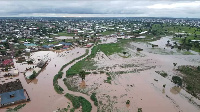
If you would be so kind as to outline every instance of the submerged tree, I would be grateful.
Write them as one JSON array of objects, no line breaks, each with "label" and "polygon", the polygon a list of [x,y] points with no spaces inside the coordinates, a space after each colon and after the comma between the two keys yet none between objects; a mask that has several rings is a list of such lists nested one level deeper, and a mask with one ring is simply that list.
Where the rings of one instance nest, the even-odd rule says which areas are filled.
[{"label": "submerged tree", "polygon": [[174,76],[173,75],[172,80],[174,83],[180,85],[178,86],[182,86],[182,79],[178,76]]},{"label": "submerged tree", "polygon": [[123,52],[124,55],[128,54],[126,53],[128,52]]},{"label": "submerged tree", "polygon": [[126,104],[130,104],[130,100],[128,100],[127,99]]},{"label": "submerged tree", "polygon": [[177,63],[173,63],[174,67],[178,64]]}]

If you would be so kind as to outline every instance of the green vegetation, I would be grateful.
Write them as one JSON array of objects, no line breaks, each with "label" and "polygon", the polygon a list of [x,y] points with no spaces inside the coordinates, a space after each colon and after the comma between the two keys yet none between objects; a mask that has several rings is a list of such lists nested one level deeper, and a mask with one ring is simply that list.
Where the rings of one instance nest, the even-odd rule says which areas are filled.
[{"label": "green vegetation", "polygon": [[87,68],[91,70],[96,69],[96,68],[92,62],[91,64],[91,59],[95,57],[98,51],[102,51],[103,52],[107,55],[111,55],[115,53],[118,53],[123,51],[123,47],[119,45],[123,44],[121,43],[113,43],[111,44],[103,44],[97,45],[93,47],[90,55],[86,58],[80,61],[75,64],[66,72],[67,76],[72,76],[78,74],[79,74],[79,72],[85,68]]},{"label": "green vegetation", "polygon": [[101,75],[102,73],[103,75],[104,71],[99,71]]},{"label": "green vegetation", "polygon": [[92,95],[90,97],[91,100],[94,101],[94,105],[97,106],[98,106],[98,101],[96,97],[96,93],[92,93]]},{"label": "green vegetation", "polygon": [[87,49],[85,54],[75,59],[74,59],[68,63],[62,66],[58,73],[58,74],[55,75],[53,81],[53,85],[55,90],[58,94],[62,94],[64,90],[63,91],[63,87],[62,89],[58,84],[58,79],[61,79],[63,75],[63,74],[62,70],[67,66],[75,61],[80,59],[86,56],[89,52],[89,50]]},{"label": "green vegetation", "polygon": [[70,112],[75,112],[75,109],[73,107],[71,110],[70,108]]},{"label": "green vegetation", "polygon": [[104,82],[107,83],[111,84],[112,77],[111,79],[110,73],[107,72],[106,75],[108,76],[106,81],[105,79]]},{"label": "green vegetation", "polygon": [[106,35],[110,35],[116,33],[116,31],[106,31],[101,33],[99,33],[105,36]]},{"label": "green vegetation", "polygon": [[128,100],[127,99],[126,104],[130,104],[130,100]]},{"label": "green vegetation", "polygon": [[124,50],[120,43],[113,43],[109,44],[104,44],[98,45],[100,51],[104,52],[104,54],[108,56],[113,54],[116,53],[120,53]]},{"label": "green vegetation", "polygon": [[79,96],[75,96],[71,94],[68,93],[64,96],[67,98],[71,101],[74,108],[77,109],[80,107],[80,103],[78,97]]},{"label": "green vegetation", "polygon": [[81,96],[75,96],[68,93],[64,96],[67,98],[71,101],[74,108],[77,109],[81,106],[82,106],[82,112],[91,112],[92,108],[91,103]]},{"label": "green vegetation", "polygon": [[85,80],[85,76],[87,73],[83,70],[79,72],[79,76],[83,79],[81,80]]},{"label": "green vegetation", "polygon": [[37,74],[35,70],[34,69],[33,74],[28,78],[32,80],[33,79],[37,77]]},{"label": "green vegetation", "polygon": [[70,84],[67,80],[67,78],[65,78],[63,79],[65,86],[69,89],[67,90],[73,91],[77,91],[77,88],[74,88],[73,85]]},{"label": "green vegetation", "polygon": [[20,109],[26,105],[27,104],[21,104],[13,108],[7,108],[6,112],[16,112]]},{"label": "green vegetation", "polygon": [[186,55],[195,55],[189,51],[185,51],[181,54]]},{"label": "green vegetation", "polygon": [[142,108],[138,108],[138,112],[142,112]]},{"label": "green vegetation", "polygon": [[[186,33],[184,34],[176,34],[173,39],[178,41],[181,45],[182,46],[179,46],[180,51],[182,49],[187,49],[185,50],[189,51],[190,49],[195,51],[197,52],[200,52],[200,44],[199,46],[198,41],[194,42],[190,41],[193,40],[200,40],[199,33],[200,35],[200,31],[199,28],[195,27],[194,27],[183,25],[168,24],[157,23],[155,24],[154,24],[149,28],[149,32],[155,36],[168,35],[174,35],[176,33]],[[186,56],[188,54],[190,55],[191,53],[190,52],[185,52]],[[177,47],[177,45],[174,46]]]},{"label": "green vegetation", "polygon": [[58,84],[58,79],[61,79],[63,75],[63,72],[59,71],[58,74],[55,75],[53,81],[53,85],[55,90],[58,94],[62,94],[63,90],[64,91]]},{"label": "green vegetation", "polygon": [[167,77],[168,75],[166,72],[162,71],[154,71],[164,77]]},{"label": "green vegetation", "polygon": [[200,99],[200,97],[198,97],[198,96],[200,92],[200,82],[199,84],[200,76],[200,66],[196,67],[190,66],[179,66],[177,70],[184,74],[183,78],[183,82],[186,84],[186,88],[188,92],[194,96],[199,98]]},{"label": "green vegetation", "polygon": [[85,97],[80,96],[78,97],[80,104],[81,102],[82,108],[82,112],[91,112],[92,108],[91,103],[84,98]]},{"label": "green vegetation", "polygon": [[63,32],[59,32],[58,35],[61,36],[73,36],[71,37],[75,36],[74,33],[69,33]]},{"label": "green vegetation", "polygon": [[[72,76],[80,73],[83,69],[83,68],[87,66],[87,63],[89,60],[90,59],[94,57],[95,57],[95,56],[97,52],[97,48],[95,45],[92,49],[91,53],[87,58],[83,59],[72,66],[66,71],[66,76]],[[86,74],[89,74],[87,71]]]},{"label": "green vegetation", "polygon": [[173,75],[172,80],[174,83],[180,85],[178,86],[182,86],[182,79],[178,76],[174,76]]}]

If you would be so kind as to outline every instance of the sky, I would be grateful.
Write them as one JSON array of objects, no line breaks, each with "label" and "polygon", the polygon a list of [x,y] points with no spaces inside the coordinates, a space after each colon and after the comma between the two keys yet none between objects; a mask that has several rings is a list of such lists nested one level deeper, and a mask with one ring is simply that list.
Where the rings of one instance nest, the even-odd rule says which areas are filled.
[{"label": "sky", "polygon": [[33,0],[24,0],[20,1],[12,0],[0,0],[0,16],[3,17],[38,17],[174,17],[187,18],[185,17],[192,18],[200,18],[200,1],[195,1],[191,0],[186,1],[174,0],[146,0],[148,1],[140,0],[100,0],[65,0],[61,0],[57,1],[51,0],[42,0],[44,1],[37,0],[31,1]]}]

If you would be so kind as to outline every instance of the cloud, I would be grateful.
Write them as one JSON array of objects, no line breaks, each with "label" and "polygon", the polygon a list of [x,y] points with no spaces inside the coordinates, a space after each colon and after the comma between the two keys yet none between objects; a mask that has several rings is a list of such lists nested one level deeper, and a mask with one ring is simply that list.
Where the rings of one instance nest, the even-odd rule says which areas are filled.
[{"label": "cloud", "polygon": [[170,9],[185,8],[200,8],[200,1],[196,1],[192,2],[188,2],[182,3],[178,3],[164,4],[156,4],[149,6],[147,6],[147,8],[154,9]]},{"label": "cloud", "polygon": [[71,0],[49,1],[39,1],[35,0],[37,1],[1,1],[0,8],[0,16],[54,16],[58,16],[60,17],[70,15],[81,14],[82,17],[84,15],[82,14],[90,15],[90,17],[93,13],[93,15],[98,16],[95,14],[98,14],[106,16],[109,14],[113,16],[117,15],[120,16],[131,16],[159,17],[200,17],[200,2],[198,1],[176,1],[168,0],[158,1],[152,0],[146,1],[126,0],[128,1],[105,0],[101,1],[97,0],[87,0],[89,1],[79,0],[71,1]]}]

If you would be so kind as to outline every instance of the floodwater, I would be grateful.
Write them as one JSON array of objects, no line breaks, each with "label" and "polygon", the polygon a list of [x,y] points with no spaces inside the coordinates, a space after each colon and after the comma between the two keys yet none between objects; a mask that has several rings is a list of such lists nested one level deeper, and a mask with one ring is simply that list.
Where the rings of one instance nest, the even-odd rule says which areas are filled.
[{"label": "floodwater", "polygon": [[[62,95],[56,93],[53,86],[53,77],[57,74],[59,70],[62,66],[63,65],[80,56],[84,54],[86,49],[84,48],[76,48],[69,51],[41,51],[30,54],[33,56],[29,57],[37,60],[38,58],[42,59],[47,58],[50,60],[49,63],[43,71],[39,74],[37,78],[30,83],[28,85],[27,83],[22,72],[24,72],[26,68],[27,67],[31,67],[36,65],[38,63],[35,63],[32,65],[23,64],[19,63],[15,63],[15,68],[19,70],[20,73],[18,77],[22,83],[23,86],[27,91],[30,97],[31,101],[26,104],[26,106],[21,109],[20,108],[20,112],[52,112],[58,109],[59,108],[66,108],[69,104],[71,108],[72,106],[69,100]],[[6,108],[4,108],[0,110],[2,111],[2,112],[6,110]]]},{"label": "floodwater", "polygon": [[[72,94],[76,96],[81,96],[85,98],[85,99],[91,103],[92,108],[92,112],[97,112],[97,108],[94,104],[94,102],[89,98],[91,97],[85,94],[83,94],[79,92],[75,92],[68,90],[64,83],[63,79],[67,77],[65,77],[66,73],[65,71],[66,71],[73,65],[79,61],[83,59],[84,58],[77,60],[65,68],[63,70],[64,76],[62,77],[63,78],[58,80],[58,83],[64,90],[65,95],[67,93]],[[82,83],[82,88],[86,88],[83,86],[86,86],[84,81],[80,82]],[[91,49],[93,48],[91,48],[90,47],[89,52],[87,56],[84,57],[86,57],[91,54]],[[80,111],[78,110],[76,110],[76,112]]]},{"label": "floodwater", "polygon": [[[110,56],[106,56],[103,52],[99,52],[94,59],[98,68],[97,72],[100,71],[110,72],[112,80],[111,79],[111,84],[103,82],[109,77],[105,74],[93,74],[87,75],[84,82],[83,82],[79,76],[67,78],[67,82],[71,84],[74,88],[78,88],[77,91],[86,94],[90,95],[95,91],[100,105],[97,107],[101,110],[108,111],[136,112],[138,108],[142,108],[143,112],[200,112],[200,101],[192,96],[183,89],[182,89],[170,81],[173,75],[177,75],[179,73],[174,69],[178,68],[173,66],[173,63],[177,63],[177,66],[184,65],[189,65],[198,66],[200,62],[200,55],[185,55],[177,54],[169,55],[171,54],[166,55],[155,53],[150,52],[145,49],[149,49],[146,44],[142,46],[145,51],[137,52],[135,48],[140,47],[140,44],[136,43],[130,43],[136,47],[131,47],[127,49],[131,57],[127,58],[123,58],[116,54]],[[155,72],[156,71],[162,71],[163,69],[169,76],[165,78]],[[130,100],[130,104],[126,105],[126,100]],[[138,53],[140,55],[133,55]],[[166,84],[165,88],[162,86]],[[125,71],[126,73],[121,72]]]},{"label": "floodwater", "polygon": [[[59,79],[59,85],[64,89],[64,93],[68,92],[77,96],[82,96],[91,102],[93,108],[92,112],[96,112],[98,108],[94,106],[89,96],[95,91],[99,104],[98,110],[109,112],[111,111],[116,112],[118,111],[123,112],[137,112],[137,109],[141,107],[144,112],[200,112],[200,100],[193,97],[184,90],[178,87],[170,81],[172,76],[178,74],[178,73],[172,63],[177,63],[177,66],[184,65],[191,65],[195,66],[199,65],[200,61],[200,57],[198,54],[190,55],[183,55],[177,51],[173,51],[173,56],[169,53],[171,49],[166,48],[166,55],[157,51],[155,54],[155,49],[163,49],[163,47],[152,49],[150,45],[146,43],[137,43],[133,42],[127,49],[128,52],[131,56],[128,58],[121,58],[118,54],[114,54],[110,56],[106,56],[103,52],[99,52],[94,59],[98,67],[97,72],[100,71],[111,72],[111,84],[103,82],[109,77],[105,74],[93,74],[87,75],[84,81],[78,76],[70,77],[66,80],[75,88],[77,88],[77,92],[68,91],[63,82],[62,79]],[[36,79],[31,82],[32,83],[27,84],[22,73],[20,73],[19,78],[22,82],[23,87],[26,89],[31,99],[31,101],[24,107],[19,112],[51,112],[59,108],[66,108],[68,104],[72,108],[71,102],[66,98],[62,95],[57,94],[54,90],[53,85],[53,77],[57,73],[61,66],[67,63],[73,59],[82,55],[86,52],[84,48],[76,48],[69,51],[59,51],[55,52],[51,51],[42,51],[31,54],[32,56],[29,58],[34,58],[36,62],[32,65],[20,64],[15,63],[16,67],[20,72],[24,72],[25,68],[28,66],[35,66],[37,59],[46,59],[50,60],[47,66],[39,75]],[[168,75],[165,79],[154,71],[161,71],[164,70]],[[116,40],[112,40],[106,39],[105,43],[115,42]],[[143,51],[139,52],[135,51],[137,47],[144,49]],[[63,79],[65,76],[65,72],[73,63],[63,70],[64,72]],[[160,46],[161,46],[162,42],[154,42]],[[130,104],[126,105],[126,100],[130,100]],[[163,45],[168,40],[164,39],[163,41]],[[162,86],[166,84],[165,88]],[[2,111],[6,111],[3,108]]]}]

